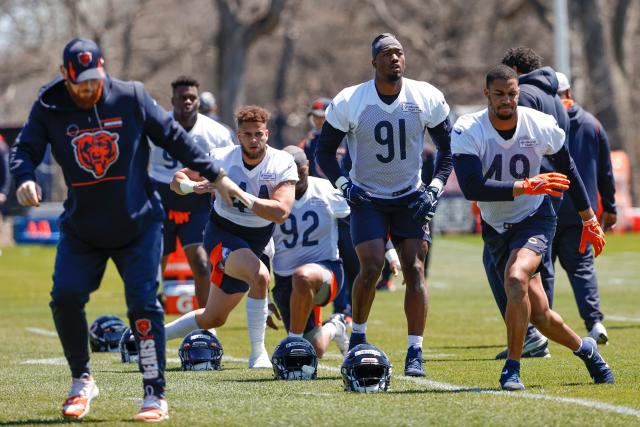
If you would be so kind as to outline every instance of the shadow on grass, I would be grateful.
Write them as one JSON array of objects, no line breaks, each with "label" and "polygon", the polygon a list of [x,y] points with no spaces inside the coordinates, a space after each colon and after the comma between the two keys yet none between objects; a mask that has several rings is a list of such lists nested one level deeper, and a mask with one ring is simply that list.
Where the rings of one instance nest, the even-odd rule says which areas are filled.
[{"label": "shadow on grass", "polygon": [[220,380],[223,382],[227,382],[250,383],[257,383],[278,381],[279,382],[289,382],[293,383],[309,381],[314,381],[312,382],[321,381],[333,381],[340,380],[343,378],[335,376],[329,377],[322,376],[317,378],[313,380],[292,380],[290,381],[276,380],[272,378],[243,379],[230,379]]},{"label": "shadow on grass", "polygon": [[439,363],[462,362],[491,362],[496,361],[495,357],[481,358],[480,357],[476,358],[468,358],[464,359],[458,358],[435,358],[423,357],[424,363]]},{"label": "shadow on grass", "polygon": [[429,351],[439,350],[462,349],[485,349],[502,348],[506,347],[506,344],[498,344],[494,345],[463,345],[441,346],[428,346]]},{"label": "shadow on grass", "polygon": [[[32,425],[45,425],[68,424],[76,424],[77,426],[78,421],[66,420],[62,418],[56,419],[23,419],[12,421],[0,421],[0,426],[9,426]],[[92,423],[102,423],[107,422],[107,420],[93,419],[89,420]]]},{"label": "shadow on grass", "polygon": [[[391,390],[390,392],[394,394],[450,394],[473,393],[502,393],[507,394],[514,393],[518,394],[518,391],[513,391],[511,392],[502,390],[498,388],[490,388],[471,387],[467,388],[458,388],[450,390],[435,389],[411,390],[405,390],[399,391]],[[538,385],[534,385],[532,386],[527,386],[525,391],[538,390],[544,389],[543,387]]]}]

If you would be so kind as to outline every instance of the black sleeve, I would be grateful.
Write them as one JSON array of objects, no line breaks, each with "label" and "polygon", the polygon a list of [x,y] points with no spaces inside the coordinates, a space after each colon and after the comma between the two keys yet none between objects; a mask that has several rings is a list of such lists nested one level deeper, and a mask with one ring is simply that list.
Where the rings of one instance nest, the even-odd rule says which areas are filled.
[{"label": "black sleeve", "polygon": [[597,184],[604,211],[610,213],[616,214],[615,193],[615,182],[612,170],[610,147],[607,135],[605,131],[598,122],[596,130],[599,145],[598,148],[599,152],[598,173]]},{"label": "black sleeve", "polygon": [[316,161],[320,168],[330,180],[333,185],[342,174],[342,173],[336,157],[336,153],[339,146],[346,133],[335,128],[325,121],[316,147],[316,151],[315,155]]},{"label": "black sleeve", "polygon": [[482,173],[482,167],[480,159],[476,155],[462,154],[457,154],[453,156],[453,164],[459,185],[464,195],[467,200],[484,201],[514,201],[513,192],[514,181],[499,181],[491,179],[485,179]]},{"label": "black sleeve", "polygon": [[216,180],[220,171],[213,163],[211,158],[200,147],[193,143],[192,139],[188,134],[176,121],[171,118],[161,106],[144,90],[143,112],[144,122],[144,131],[154,143],[163,148],[174,158],[178,160],[187,167],[198,172],[204,177],[212,182]]},{"label": "black sleeve", "polygon": [[453,167],[451,149],[451,140],[450,135],[452,127],[451,123],[448,117],[445,120],[433,128],[428,128],[429,135],[437,148],[435,167],[433,178],[437,178],[446,184]]},{"label": "black sleeve", "polygon": [[46,119],[43,115],[42,107],[39,106],[39,102],[35,101],[28,119],[10,150],[10,170],[14,178],[16,188],[26,181],[36,181],[35,170],[42,161],[46,151],[49,138],[46,124]]},{"label": "black sleeve", "polygon": [[578,212],[585,210],[591,207],[584,184],[573,160],[570,155],[565,142],[557,153],[548,156],[557,171],[566,175],[571,182],[570,186],[567,192],[570,196],[575,207]]}]

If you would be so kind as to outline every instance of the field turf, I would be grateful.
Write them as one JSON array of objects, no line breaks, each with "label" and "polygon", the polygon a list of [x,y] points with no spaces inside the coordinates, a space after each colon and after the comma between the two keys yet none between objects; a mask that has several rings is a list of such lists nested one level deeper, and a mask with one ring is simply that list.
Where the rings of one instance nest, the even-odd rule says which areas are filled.
[{"label": "field turf", "polygon": [[[402,376],[406,343],[406,327],[401,280],[397,279],[398,292],[378,292],[369,321],[368,340],[386,350],[394,366],[391,392],[373,395],[344,393],[339,370],[341,359],[334,344],[321,362],[318,381],[285,382],[272,380],[272,371],[246,369],[249,349],[243,302],[231,315],[228,324],[217,330],[225,350],[222,372],[181,372],[177,355],[178,340],[168,343],[167,395],[172,416],[167,425],[375,425],[568,426],[640,426],[640,235],[611,235],[604,253],[597,259],[602,305],[611,342],[600,350],[616,374],[616,385],[593,385],[582,362],[564,347],[550,343],[551,359],[524,359],[521,373],[527,391],[511,393],[499,392],[498,379],[503,362],[493,359],[506,343],[505,328],[490,292],[481,264],[481,242],[477,236],[448,236],[436,238],[429,281],[430,305],[424,347],[426,379],[411,379]],[[54,330],[48,303],[54,252],[52,247],[24,246],[0,249],[0,425],[52,425],[63,423],[59,411],[69,386],[69,372]],[[84,425],[129,425],[142,397],[141,377],[134,365],[121,365],[118,354],[93,354],[92,367],[102,394],[94,401]],[[100,289],[93,296],[86,309],[89,322],[101,314],[113,313],[124,319],[126,311],[121,282],[114,267],[110,264]],[[580,335],[586,334],[564,271],[557,271],[555,308]],[[271,350],[284,335],[284,331],[267,330],[267,347]]]}]

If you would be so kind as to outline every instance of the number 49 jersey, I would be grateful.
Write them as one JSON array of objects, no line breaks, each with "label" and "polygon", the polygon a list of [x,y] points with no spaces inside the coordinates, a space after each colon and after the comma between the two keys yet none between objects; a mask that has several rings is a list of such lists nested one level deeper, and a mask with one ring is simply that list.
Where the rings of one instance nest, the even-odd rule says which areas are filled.
[{"label": "number 49 jersey", "polygon": [[[514,181],[539,175],[542,156],[557,153],[564,143],[565,137],[564,131],[558,126],[554,117],[530,108],[519,106],[517,110],[518,119],[515,131],[511,139],[504,140],[490,122],[487,109],[474,113],[461,116],[455,123],[451,136],[451,146],[453,155],[462,154],[475,156],[480,159],[484,178],[500,181]],[[545,195],[523,196],[516,197],[513,201],[478,202],[483,220],[500,233],[505,231],[504,223],[518,223],[536,211],[542,202]]]},{"label": "number 49 jersey", "polygon": [[[223,168],[231,180],[248,193],[263,199],[271,199],[274,191],[280,183],[288,181],[298,182],[297,168],[293,158],[289,153],[267,146],[266,155],[260,163],[250,170],[245,167],[242,156],[242,146],[238,146],[219,148],[211,151],[211,155],[215,165]],[[216,197],[213,208],[217,214],[241,226],[257,228],[269,226],[272,222],[260,217],[237,200],[233,206],[227,206],[220,197]]]},{"label": "number 49 jersey", "polygon": [[401,91],[395,101],[389,105],[383,102],[379,96],[373,80],[343,90],[333,100],[327,110],[326,118],[331,126],[346,133],[348,147],[352,162],[350,178],[355,184],[371,193],[374,197],[388,199],[396,198],[414,191],[420,187],[421,181],[422,154],[426,128],[433,128],[445,120],[449,113],[449,107],[440,91],[428,83],[403,78]]},{"label": "number 49 jersey", "polygon": [[275,245],[275,254],[273,260],[273,267],[276,274],[283,276],[291,276],[295,269],[305,264],[338,259],[338,239],[337,218],[342,218],[350,215],[350,209],[345,199],[331,184],[328,180],[309,176],[308,181],[308,188],[302,197],[295,201],[290,214],[285,223],[276,226],[273,237]]}]

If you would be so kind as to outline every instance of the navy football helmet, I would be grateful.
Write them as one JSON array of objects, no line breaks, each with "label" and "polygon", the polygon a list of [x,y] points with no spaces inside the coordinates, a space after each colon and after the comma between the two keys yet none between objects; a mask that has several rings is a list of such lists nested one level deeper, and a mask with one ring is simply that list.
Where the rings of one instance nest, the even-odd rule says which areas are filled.
[{"label": "navy football helmet", "polygon": [[288,336],[275,347],[274,352],[271,359],[273,367],[275,379],[290,380],[314,379],[317,378],[317,372],[318,358],[314,348],[309,341],[300,337],[294,337]]},{"label": "navy football helmet", "polygon": [[97,318],[91,325],[89,330],[90,340],[90,347],[93,352],[118,352],[119,343],[123,333],[127,326],[121,319],[113,315],[104,315]]},{"label": "navy football helmet", "polygon": [[223,348],[221,343],[216,336],[207,330],[201,329],[197,329],[186,335],[182,342],[178,351],[182,366],[183,371],[221,370],[221,361],[223,354]]},{"label": "navy football helmet", "polygon": [[119,349],[121,356],[121,363],[138,363],[138,354],[139,354],[135,339],[135,337],[130,328],[127,328],[124,332],[119,343]]},{"label": "navy football helmet", "polygon": [[380,349],[374,345],[365,343],[366,344],[359,344],[349,351],[342,365],[341,370],[345,391],[350,391],[362,393],[371,393],[387,391],[390,385],[392,370],[391,364],[385,353]]}]

